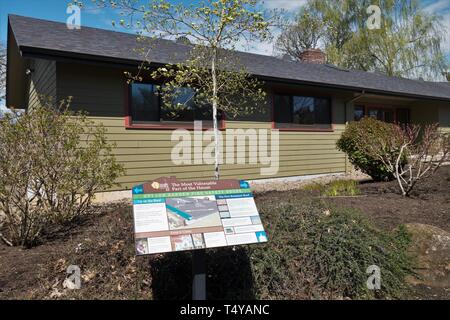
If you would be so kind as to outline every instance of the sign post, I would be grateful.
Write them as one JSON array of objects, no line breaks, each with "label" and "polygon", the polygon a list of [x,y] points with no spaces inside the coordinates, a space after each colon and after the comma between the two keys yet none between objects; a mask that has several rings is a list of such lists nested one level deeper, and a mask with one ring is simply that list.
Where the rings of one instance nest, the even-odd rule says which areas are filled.
[{"label": "sign post", "polygon": [[194,250],[192,253],[192,271],[193,275],[192,294],[192,300],[201,301],[206,300],[206,252],[204,248],[200,250]]},{"label": "sign post", "polygon": [[263,226],[248,182],[236,180],[180,181],[173,177],[164,177],[147,183],[133,187],[133,209],[135,236],[136,254],[143,255],[192,250],[192,270],[193,274],[192,293],[193,300],[206,300],[206,253],[204,249],[267,242],[267,236]]}]

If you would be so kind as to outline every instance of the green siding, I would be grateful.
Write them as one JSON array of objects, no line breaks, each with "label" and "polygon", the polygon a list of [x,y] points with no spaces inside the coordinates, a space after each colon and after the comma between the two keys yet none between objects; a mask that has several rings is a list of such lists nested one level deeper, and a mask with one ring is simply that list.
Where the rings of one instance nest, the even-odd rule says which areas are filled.
[{"label": "green siding", "polygon": [[[122,184],[119,189],[127,189],[135,185],[161,176],[174,175],[180,179],[213,178],[214,172],[213,165],[189,165],[177,166],[172,163],[171,156],[172,148],[178,143],[171,141],[172,130],[135,130],[125,129],[124,116],[124,78],[123,69],[64,63],[37,59],[32,61],[30,66],[34,71],[31,76],[29,85],[28,106],[32,107],[41,103],[39,95],[51,96],[60,99],[72,97],[72,109],[78,111],[87,111],[91,120],[106,127],[108,140],[115,144],[113,151],[119,162],[124,165],[127,173],[117,181]],[[280,131],[279,168],[278,174],[271,176],[261,176],[260,169],[268,166],[248,164],[249,155],[248,144],[245,159],[247,164],[222,164],[221,169],[221,177],[226,178],[251,179],[271,178],[344,172],[350,168],[344,154],[336,150],[335,144],[345,127],[345,123],[353,119],[353,104],[364,103],[403,106],[411,108],[411,122],[423,124],[439,122],[443,131],[450,132],[450,103],[381,97],[366,97],[354,103],[347,104],[354,96],[349,92],[318,88],[267,84],[269,92],[273,91],[280,92],[300,89],[301,94],[322,95],[332,97],[334,132],[306,132]],[[271,130],[271,123],[261,116],[259,121],[227,121],[227,129],[264,129]],[[256,144],[251,140],[250,145]],[[268,109],[266,115],[271,113]]]},{"label": "green siding", "polygon": [[[122,189],[162,176],[173,175],[181,179],[206,178],[213,178],[214,172],[213,165],[191,165],[175,166],[171,160],[172,147],[178,142],[171,142],[171,130],[135,130],[125,129],[124,118],[124,79],[122,70],[88,66],[63,64],[59,62],[57,70],[58,85],[57,90],[59,98],[73,96],[73,110],[88,110],[91,119],[97,123],[101,123],[107,128],[109,141],[115,143],[114,153],[126,169],[125,175],[118,180]],[[225,164],[221,166],[221,177],[226,178],[253,179],[283,177],[341,172],[345,171],[345,156],[336,150],[335,143],[344,128],[344,100],[333,99],[333,117],[336,123],[334,132],[280,132],[280,168],[278,174],[273,176],[260,176],[260,165],[229,165]],[[271,129],[271,122],[227,121],[227,129]]]},{"label": "green siding", "polygon": [[56,65],[55,61],[50,61],[37,59],[32,61],[31,68],[35,71],[33,71],[29,85],[29,92],[28,107],[33,107],[42,104],[42,96],[56,98]]}]

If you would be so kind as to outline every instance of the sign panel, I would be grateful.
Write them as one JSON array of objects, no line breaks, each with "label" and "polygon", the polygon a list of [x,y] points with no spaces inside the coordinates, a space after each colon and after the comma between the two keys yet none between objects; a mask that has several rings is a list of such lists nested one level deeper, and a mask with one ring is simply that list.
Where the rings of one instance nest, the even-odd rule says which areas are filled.
[{"label": "sign panel", "polygon": [[239,245],[244,244],[267,242],[267,236],[265,232],[248,182],[235,180],[201,181],[178,181],[175,177],[163,178],[134,187],[132,191],[136,249],[137,255],[141,255]]}]

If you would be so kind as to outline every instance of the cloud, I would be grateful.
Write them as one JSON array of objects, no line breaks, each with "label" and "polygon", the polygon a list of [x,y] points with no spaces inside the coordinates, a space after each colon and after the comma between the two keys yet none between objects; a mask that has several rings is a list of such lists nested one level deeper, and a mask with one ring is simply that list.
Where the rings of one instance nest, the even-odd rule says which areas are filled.
[{"label": "cloud", "polygon": [[271,31],[272,35],[272,39],[262,42],[258,41],[254,41],[248,42],[243,39],[240,40],[236,46],[237,50],[246,52],[272,56],[276,53],[274,49],[275,42],[281,33],[281,30],[277,28],[273,28]]},{"label": "cloud", "polygon": [[307,0],[263,0],[263,4],[262,2],[263,7],[267,8],[268,9],[283,9],[287,11],[296,11],[301,8],[304,4],[306,4]]},{"label": "cloud", "polygon": [[274,46],[273,42],[253,42],[250,44],[240,42],[236,47],[237,50],[246,52],[259,54],[266,55],[273,55],[274,51]]},{"label": "cloud", "polygon": [[423,8],[426,12],[433,13],[438,13],[444,11],[450,11],[450,5],[448,1],[449,0],[436,0],[438,1],[433,1],[423,7]]}]

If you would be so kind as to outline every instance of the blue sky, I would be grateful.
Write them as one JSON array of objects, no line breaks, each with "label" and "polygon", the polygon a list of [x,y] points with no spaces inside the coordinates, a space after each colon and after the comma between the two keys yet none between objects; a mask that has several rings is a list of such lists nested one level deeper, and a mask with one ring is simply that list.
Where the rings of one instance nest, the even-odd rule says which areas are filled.
[{"label": "blue sky", "polygon": [[[67,4],[71,1],[67,0],[0,0],[0,41],[5,43],[7,30],[7,18],[8,14],[16,14],[57,21],[65,22],[68,16],[66,13]],[[87,26],[109,29],[115,29],[111,24],[112,20],[120,20],[118,12],[111,10],[100,9],[91,3],[91,0],[84,0],[86,7],[82,12],[82,25]],[[450,0],[420,0],[421,4],[425,10],[442,15],[444,24],[448,27],[450,32]],[[296,12],[307,0],[265,0],[265,6],[268,8],[282,8],[287,11]],[[272,44],[256,44],[249,48],[243,48],[250,51],[268,54],[272,54]],[[446,52],[450,55],[450,36],[444,45]],[[173,2],[191,2],[187,0],[170,0]],[[125,31],[120,26],[115,28],[116,30]]]},{"label": "blue sky", "polygon": [[[7,18],[8,14],[15,14],[45,19],[63,22],[65,22],[68,16],[65,11],[70,0],[0,0],[0,41],[5,44],[7,32]],[[114,28],[111,23],[112,19],[117,21],[121,19],[117,11],[100,9],[91,3],[91,0],[84,0],[86,7],[82,10],[81,25],[109,29],[114,29],[120,31],[126,31],[119,26]],[[448,29],[447,33],[448,37],[444,44],[444,49],[450,60],[450,0],[420,0],[421,4],[424,9],[430,12],[437,13],[443,17],[442,21]],[[280,8],[284,9],[288,12],[296,12],[307,0],[265,0],[264,6],[270,9],[276,8]],[[244,46],[240,49],[258,53],[267,54],[273,54],[273,45],[270,43],[256,43],[249,46]],[[172,2],[192,2],[188,0],[172,0]]]}]

